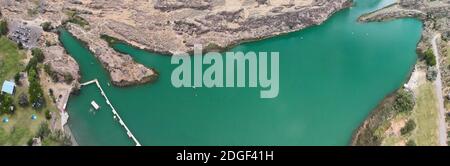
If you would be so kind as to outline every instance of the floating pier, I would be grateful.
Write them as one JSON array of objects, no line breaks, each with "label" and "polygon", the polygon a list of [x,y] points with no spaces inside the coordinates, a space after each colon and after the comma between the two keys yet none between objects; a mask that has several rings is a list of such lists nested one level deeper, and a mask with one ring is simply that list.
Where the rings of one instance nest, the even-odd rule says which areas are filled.
[{"label": "floating pier", "polygon": [[136,146],[141,146],[141,145],[129,129],[121,118],[117,111],[116,110],[112,105],[102,88],[99,83],[97,79],[96,79],[80,84],[82,86],[86,86],[95,83],[100,90],[102,95],[105,99],[107,104],[111,107],[112,112],[116,120],[117,119],[119,121],[120,125],[124,127],[129,138],[130,138],[135,142]]}]

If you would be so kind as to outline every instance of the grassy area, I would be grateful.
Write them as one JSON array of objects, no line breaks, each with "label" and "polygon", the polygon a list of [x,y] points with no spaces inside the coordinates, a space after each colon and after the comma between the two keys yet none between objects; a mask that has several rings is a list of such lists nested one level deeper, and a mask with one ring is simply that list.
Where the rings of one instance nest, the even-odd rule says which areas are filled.
[{"label": "grassy area", "polygon": [[1,37],[0,38],[0,81],[2,82],[5,80],[9,80],[13,79],[13,76],[17,73],[24,69],[25,65],[21,63],[21,60],[25,58],[26,57],[24,52],[23,51],[19,51],[17,45],[5,37],[3,36]]},{"label": "grassy area", "polygon": [[437,104],[437,100],[433,84],[429,82],[419,87],[417,96],[416,101],[416,106],[411,116],[411,118],[415,120],[417,124],[417,129],[412,134],[410,139],[416,140],[417,145],[428,145],[426,146],[435,145],[439,145],[438,136],[438,120],[439,118]]},{"label": "grassy area", "polygon": [[[15,112],[12,114],[0,114],[0,121],[5,117],[9,119],[9,123],[0,122],[0,145],[26,145],[31,138],[35,137],[42,123],[52,123],[45,118],[45,111],[48,110],[53,113],[54,119],[58,123],[60,117],[58,109],[54,105],[47,92],[44,92],[44,95],[46,103],[44,108],[38,112],[30,107],[32,106],[20,107],[18,103],[20,94],[28,94],[28,86],[17,86],[13,97],[16,108]],[[0,61],[2,66],[0,66],[0,80],[1,84],[5,80],[12,79],[15,74],[25,69],[25,65],[21,61],[26,58],[25,53],[17,48],[16,44],[4,37],[0,37]],[[43,145],[61,145],[62,141],[52,134],[50,136],[46,137],[42,140]],[[36,115],[37,119],[33,120],[31,115]]]},{"label": "grassy area", "polygon": [[[437,100],[433,83],[431,82],[426,82],[418,87],[415,91],[415,104],[414,108],[407,106],[405,111],[399,111],[395,108],[399,106],[405,106],[403,100],[399,100],[399,95],[402,91],[401,89],[388,97],[380,104],[366,121],[365,125],[360,128],[352,141],[352,145],[384,145],[388,146],[399,145],[404,145],[408,142],[421,146],[434,146],[439,144],[438,131],[438,121],[439,117],[437,107]],[[411,124],[407,122],[414,123],[414,127],[405,124]]]},{"label": "grassy area", "polygon": [[[400,124],[401,121],[403,125],[408,119],[414,120],[417,126],[412,132],[403,135],[399,133],[395,134],[384,134],[383,139],[383,145],[390,146],[405,143],[409,140],[413,141],[419,146],[436,146],[439,144],[438,131],[438,115],[437,100],[434,88],[433,83],[427,81],[426,83],[418,87],[416,98],[416,104],[414,108],[411,113],[402,113],[398,114],[391,120],[386,121],[385,123],[390,125],[395,123]],[[383,130],[384,132],[388,129],[384,128]]]}]

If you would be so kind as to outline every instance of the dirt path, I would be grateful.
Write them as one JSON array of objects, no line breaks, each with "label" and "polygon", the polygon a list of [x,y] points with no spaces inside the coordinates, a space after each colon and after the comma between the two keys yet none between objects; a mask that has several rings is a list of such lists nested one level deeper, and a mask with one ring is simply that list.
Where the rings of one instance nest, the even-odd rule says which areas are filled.
[{"label": "dirt path", "polygon": [[439,35],[440,34],[436,34],[433,38],[431,42],[432,42],[433,51],[435,56],[436,56],[436,62],[438,62],[436,65],[438,73],[436,79],[435,83],[436,93],[438,101],[439,119],[439,141],[441,146],[446,146],[447,144],[447,131],[445,119],[445,112],[443,95],[442,88],[441,74],[440,67],[439,59],[440,57],[436,41],[438,39]]}]

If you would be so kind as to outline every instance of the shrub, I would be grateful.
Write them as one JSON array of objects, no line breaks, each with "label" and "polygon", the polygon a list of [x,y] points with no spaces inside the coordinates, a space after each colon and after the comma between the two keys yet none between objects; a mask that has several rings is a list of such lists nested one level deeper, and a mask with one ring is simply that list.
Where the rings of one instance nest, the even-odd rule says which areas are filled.
[{"label": "shrub", "polygon": [[27,71],[29,71],[31,69],[37,70],[37,67],[38,61],[36,57],[32,57],[29,61],[25,69]]},{"label": "shrub", "polygon": [[116,44],[120,42],[117,38],[110,36],[109,36],[105,34],[101,34],[100,38],[107,42],[110,47],[112,47]]},{"label": "shrub", "polygon": [[393,107],[394,109],[395,110],[399,112],[407,112],[412,111],[413,108],[415,104],[414,97],[412,93],[408,91],[403,90],[399,90],[397,94],[397,98],[396,99]]},{"label": "shrub", "polygon": [[74,79],[72,75],[69,73],[65,73],[64,75],[64,79],[67,84],[71,84]]},{"label": "shrub", "polygon": [[45,115],[46,119],[49,120],[53,117],[52,116],[49,110],[46,110]]},{"label": "shrub", "polygon": [[0,37],[1,35],[5,35],[7,34],[9,30],[8,29],[8,25],[6,20],[1,20],[0,23]]},{"label": "shrub", "polygon": [[76,11],[67,11],[66,13],[68,17],[68,19],[63,21],[62,24],[64,25],[70,22],[71,23],[76,24],[84,28],[85,26],[89,25],[89,21],[88,23],[84,18],[80,17]]},{"label": "shrub", "polygon": [[49,128],[47,123],[43,122],[44,123],[41,123],[40,127],[37,133],[37,137],[38,136],[42,138],[44,138],[50,135],[51,132]]},{"label": "shrub", "polygon": [[436,80],[437,76],[438,73],[436,68],[434,67],[430,67],[432,66],[428,67],[426,75],[427,80],[432,81]]},{"label": "shrub", "polygon": [[44,54],[41,49],[37,48],[33,48],[32,51],[32,52],[33,57],[37,57],[36,58],[39,63],[42,63],[43,62],[45,58]]},{"label": "shrub", "polygon": [[28,73],[28,77],[30,85],[29,86],[30,103],[31,103],[33,108],[38,109],[42,108],[44,106],[45,102],[44,95],[43,91],[39,82],[39,78],[38,77],[35,69],[30,69]]},{"label": "shrub", "polygon": [[49,90],[49,94],[54,104],[55,102],[56,104],[56,99],[54,95],[53,89],[50,88]]},{"label": "shrub", "polygon": [[20,73],[16,73],[14,77],[14,81],[16,85],[21,85],[20,81],[21,75]]},{"label": "shrub", "polygon": [[58,74],[51,69],[51,65],[50,64],[46,64],[45,66],[44,64],[44,71],[49,75],[53,82],[57,82],[59,81]]},{"label": "shrub", "polygon": [[32,146],[33,144],[33,138],[30,138],[27,142],[27,144],[28,146]]},{"label": "shrub", "polygon": [[426,62],[428,66],[435,66],[436,64],[436,58],[432,50],[431,49],[427,49],[429,50],[425,51],[423,57],[424,55],[425,62]]},{"label": "shrub", "polygon": [[6,113],[9,114],[13,113],[11,109],[11,107],[14,107],[13,102],[13,101],[12,97],[8,95],[4,95],[0,94],[0,114]]},{"label": "shrub", "polygon": [[23,93],[19,95],[19,100],[18,104],[23,107],[25,107],[29,105],[28,96],[25,94]]},{"label": "shrub", "polygon": [[406,146],[417,146],[416,142],[413,140],[409,140],[406,142]]},{"label": "shrub", "polygon": [[410,119],[410,120],[407,121],[405,125],[400,131],[402,135],[405,135],[409,133],[415,129],[416,128],[416,124],[415,121]]},{"label": "shrub", "polygon": [[51,24],[51,22],[45,22],[41,24],[41,26],[45,32],[46,30],[47,32],[52,30],[53,28]]}]

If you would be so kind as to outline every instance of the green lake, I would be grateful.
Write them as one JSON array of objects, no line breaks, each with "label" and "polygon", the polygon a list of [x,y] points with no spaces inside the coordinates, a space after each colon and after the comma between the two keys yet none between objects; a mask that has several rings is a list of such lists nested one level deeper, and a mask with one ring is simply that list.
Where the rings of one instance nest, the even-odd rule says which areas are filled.
[{"label": "green lake", "polygon": [[[160,72],[160,78],[156,83],[124,88],[109,86],[110,78],[98,61],[84,46],[67,31],[61,31],[60,39],[67,50],[79,63],[83,82],[97,78],[114,106],[132,132],[143,145],[348,145],[354,131],[385,96],[402,86],[416,62],[416,45],[420,38],[422,27],[421,21],[413,19],[403,19],[381,23],[359,23],[355,20],[362,14],[390,4],[393,0],[356,0],[354,7],[340,11],[320,26],[315,26],[299,31],[263,40],[241,44],[231,49],[231,51],[263,51],[267,52],[276,51],[280,53],[280,90],[277,98],[269,99],[260,99],[259,88],[174,88],[170,81],[172,70],[178,66],[170,64],[170,57],[139,50],[124,44],[118,44],[113,47],[118,51],[130,54],[137,62],[156,69]],[[114,120],[111,111],[95,85],[82,87],[80,96],[71,96],[67,109],[70,116],[69,125],[79,145],[134,145],[118,122]],[[90,103],[94,99],[102,108],[98,111],[92,111]]]}]

